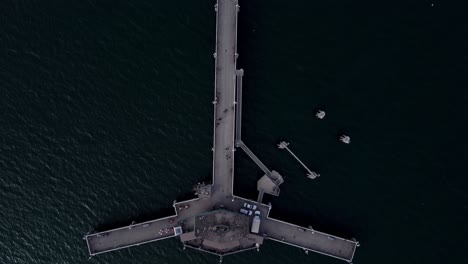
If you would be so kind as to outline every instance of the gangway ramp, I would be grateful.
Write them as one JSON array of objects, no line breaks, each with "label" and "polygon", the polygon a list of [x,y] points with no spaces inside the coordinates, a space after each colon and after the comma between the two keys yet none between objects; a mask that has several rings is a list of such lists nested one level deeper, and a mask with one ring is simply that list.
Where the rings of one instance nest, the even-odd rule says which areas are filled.
[{"label": "gangway ramp", "polygon": [[268,175],[271,175],[271,171],[267,168],[253,152],[246,146],[242,140],[238,140],[236,145],[241,148],[264,173]]}]

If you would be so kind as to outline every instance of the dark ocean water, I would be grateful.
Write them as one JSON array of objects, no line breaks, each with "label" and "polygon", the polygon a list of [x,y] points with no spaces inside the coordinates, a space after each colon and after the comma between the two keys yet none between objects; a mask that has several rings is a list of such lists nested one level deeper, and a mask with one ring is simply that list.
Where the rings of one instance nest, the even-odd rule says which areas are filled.
[{"label": "dark ocean water", "polygon": [[[244,140],[266,164],[286,177],[280,197],[266,199],[273,203],[273,216],[341,236],[357,238],[362,244],[355,257],[355,263],[466,263],[468,202],[466,165],[467,103],[467,33],[466,4],[424,0],[396,1],[241,1],[238,65],[245,69],[243,129]],[[89,261],[83,235],[90,231],[107,229],[172,213],[172,200],[186,198],[195,182],[211,179],[212,108],[215,26],[214,1],[114,1],[2,0],[0,6],[0,263],[36,264],[109,263],[216,263],[216,257],[192,251],[183,251],[179,241],[169,240],[98,256]],[[249,252],[226,258],[224,263],[343,263],[317,254],[304,255],[301,250],[268,241],[259,252]],[[237,152],[235,193],[242,196],[256,198],[255,185],[261,173],[243,152]],[[282,139],[289,140],[292,150],[309,166],[323,175],[316,181],[307,180],[301,167],[286,153],[276,149],[275,145]],[[352,137],[352,145],[339,144],[336,137],[345,132]],[[313,113],[321,107],[328,112],[325,120],[316,120]]]}]

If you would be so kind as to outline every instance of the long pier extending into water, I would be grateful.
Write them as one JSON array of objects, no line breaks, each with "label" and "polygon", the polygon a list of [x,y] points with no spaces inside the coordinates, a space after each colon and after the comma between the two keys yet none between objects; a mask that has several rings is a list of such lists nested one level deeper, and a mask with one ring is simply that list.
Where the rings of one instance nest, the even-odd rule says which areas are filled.
[{"label": "long pier extending into water", "polygon": [[[213,133],[213,179],[211,185],[200,184],[196,186],[195,199],[173,203],[175,213],[170,216],[141,223],[135,223],[119,228],[86,235],[85,238],[90,256],[175,237],[179,238],[185,248],[191,248],[220,256],[220,262],[223,256],[248,250],[258,249],[267,239],[300,248],[306,252],[315,252],[350,262],[353,260],[354,254],[359,243],[353,239],[346,239],[268,217],[272,206],[262,203],[263,194],[279,195],[279,186],[283,181],[283,177],[275,171],[268,169],[241,139],[242,85],[243,70],[236,68],[237,52],[237,23],[239,7],[238,0],[218,0],[215,6],[216,22],[215,75]],[[259,198],[255,201],[236,196],[233,192],[234,172],[234,155],[237,148],[242,149],[265,174],[257,183]],[[251,211],[245,207],[245,202],[254,207]],[[248,214],[240,213],[240,209],[247,209]]]}]

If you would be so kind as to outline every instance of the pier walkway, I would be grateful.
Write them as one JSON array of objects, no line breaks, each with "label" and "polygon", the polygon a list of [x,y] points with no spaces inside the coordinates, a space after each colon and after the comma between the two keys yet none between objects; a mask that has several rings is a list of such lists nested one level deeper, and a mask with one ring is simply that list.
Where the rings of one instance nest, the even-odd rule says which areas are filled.
[{"label": "pier walkway", "polygon": [[[198,184],[195,189],[195,199],[173,203],[174,215],[141,223],[136,223],[123,227],[91,234],[84,236],[90,256],[174,237],[179,237],[185,247],[217,255],[221,257],[227,255],[257,248],[266,240],[276,241],[300,248],[307,252],[311,251],[351,262],[358,242],[341,238],[270,218],[271,205],[261,203],[264,193],[279,195],[278,185],[283,182],[282,176],[274,170],[269,170],[245,144],[241,139],[242,87],[243,71],[236,69],[237,51],[237,23],[239,7],[238,0],[218,0],[215,6],[216,19],[215,78],[215,88],[213,104],[213,179],[211,185]],[[234,156],[236,147],[241,148],[257,165],[265,174],[258,182],[259,197],[257,202],[236,196],[233,192],[234,170]],[[246,203],[257,206],[253,211],[258,211],[260,220],[259,232],[250,232],[250,227],[255,215],[240,214],[239,211]]]},{"label": "pier walkway", "polygon": [[97,253],[103,253],[132,246],[135,246],[164,239],[174,237],[174,224],[169,222],[170,217],[136,224],[123,227],[94,234],[87,237],[88,248],[91,256]]},{"label": "pier walkway", "polygon": [[[139,246],[146,243],[153,242],[177,236],[172,230],[177,227],[182,226],[186,229],[193,229],[193,216],[212,210],[213,206],[211,199],[193,199],[172,204],[176,213],[170,216],[145,222],[132,224],[119,228],[91,234],[85,236],[87,243],[90,256],[135,246]],[[169,228],[169,232],[164,231]],[[162,234],[159,233],[162,229]]]},{"label": "pier walkway", "polygon": [[264,220],[263,221],[259,232],[265,233],[268,239],[283,243],[300,248],[306,251],[312,251],[347,261],[352,260],[356,247],[356,241],[341,238],[331,235],[312,230],[312,229],[299,226],[269,218]]},{"label": "pier walkway", "polygon": [[237,146],[241,148],[264,173],[269,176],[269,175],[273,174],[272,173],[260,160],[244,143],[242,140],[238,140],[240,141],[237,141]]},{"label": "pier walkway", "polygon": [[218,1],[217,8],[215,68],[215,105],[214,127],[213,180],[213,192],[221,194],[219,195],[231,196],[233,189],[234,157],[235,117],[236,65],[237,52],[237,16],[238,14],[237,1],[232,0],[225,1]]}]

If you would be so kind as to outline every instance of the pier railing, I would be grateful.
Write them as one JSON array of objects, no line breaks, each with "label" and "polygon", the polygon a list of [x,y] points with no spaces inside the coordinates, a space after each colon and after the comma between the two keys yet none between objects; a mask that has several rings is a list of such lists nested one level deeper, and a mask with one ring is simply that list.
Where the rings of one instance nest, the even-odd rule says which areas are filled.
[{"label": "pier railing", "polygon": [[215,176],[215,158],[216,152],[215,154],[216,131],[217,113],[216,115],[217,101],[217,77],[216,79],[217,71],[217,59],[218,37],[218,17],[218,0],[215,5],[216,19],[216,25],[215,50],[214,57],[215,63],[214,68],[215,66],[214,72],[215,76],[214,81],[214,90],[213,111],[213,141],[212,148],[213,156],[212,161],[213,159],[212,168],[212,181],[214,184]]}]

